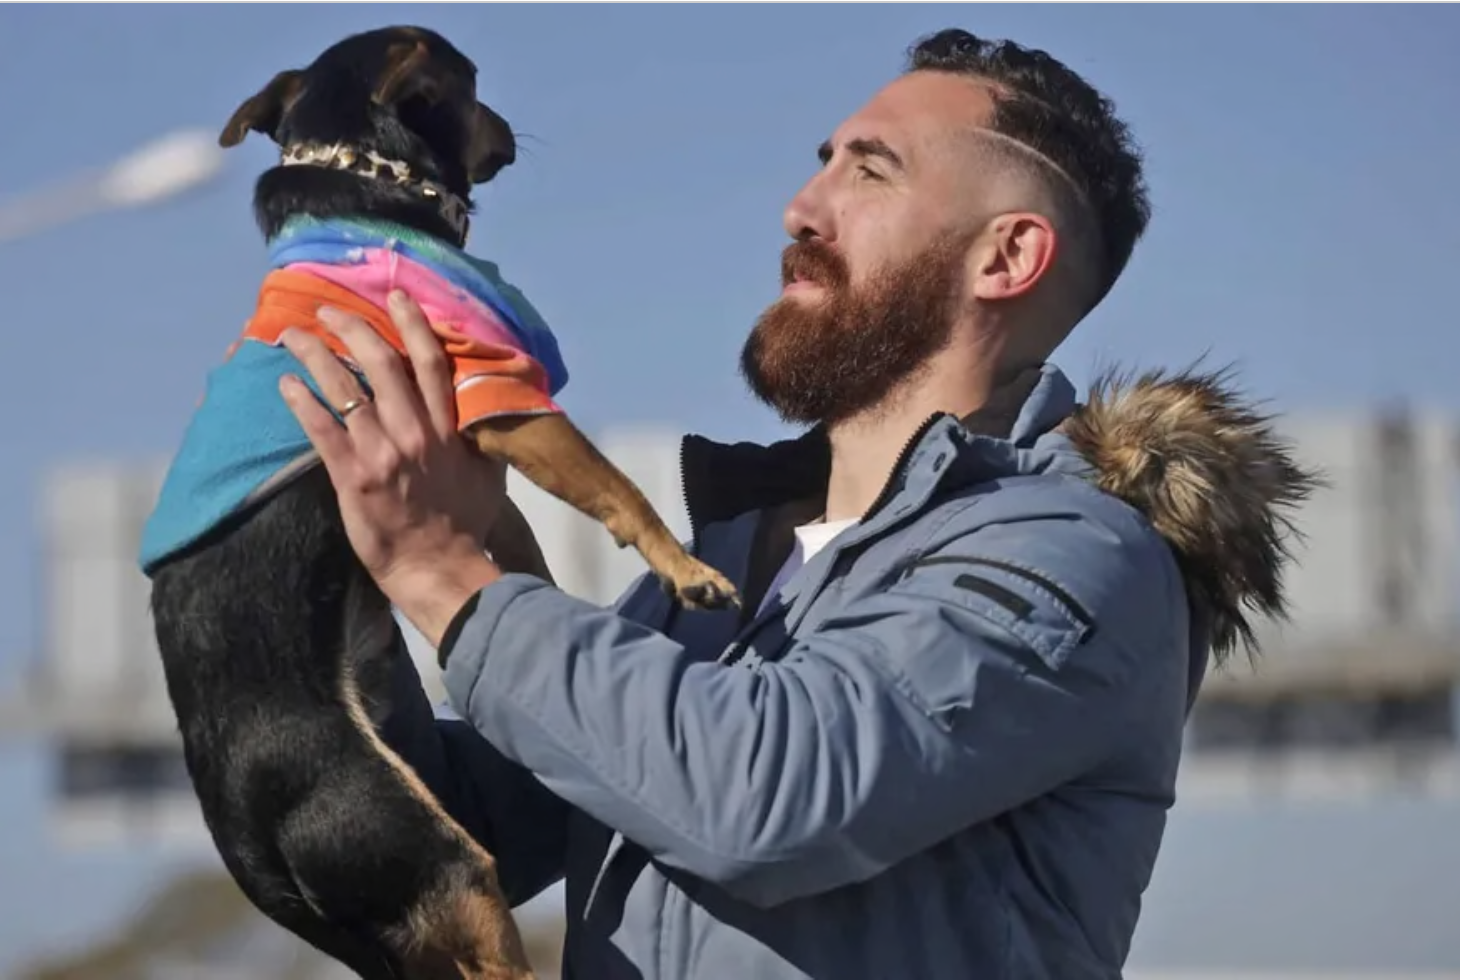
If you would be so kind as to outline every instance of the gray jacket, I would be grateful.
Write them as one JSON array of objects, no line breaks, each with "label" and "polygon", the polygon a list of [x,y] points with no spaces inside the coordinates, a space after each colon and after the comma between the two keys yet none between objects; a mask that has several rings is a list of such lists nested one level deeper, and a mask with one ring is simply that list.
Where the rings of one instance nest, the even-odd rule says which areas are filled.
[{"label": "gray jacket", "polygon": [[[1242,608],[1281,612],[1282,508],[1301,499],[1309,483],[1266,428],[1211,377],[1148,377],[1104,386],[1078,411],[1072,385],[1048,368],[1007,439],[976,436],[951,416],[933,417],[911,442],[872,512],[807,563],[761,616],[675,611],[653,580],[641,580],[610,610],[515,574],[485,589],[452,625],[445,685],[464,722],[433,722],[410,667],[384,734],[498,859],[502,883],[515,904],[566,878],[566,975],[581,980],[733,980],[737,978],[1107,980],[1120,976],[1173,797],[1184,723],[1211,651],[1225,652],[1247,627]],[[789,548],[789,527],[816,514],[829,463],[824,435],[763,447],[685,440],[684,477],[696,552],[739,583],[752,610]]]}]

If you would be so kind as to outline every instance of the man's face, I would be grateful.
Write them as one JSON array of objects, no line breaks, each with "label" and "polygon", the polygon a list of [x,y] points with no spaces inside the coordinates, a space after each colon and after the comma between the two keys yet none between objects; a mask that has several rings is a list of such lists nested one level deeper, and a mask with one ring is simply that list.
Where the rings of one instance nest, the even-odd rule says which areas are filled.
[{"label": "man's face", "polygon": [[969,247],[978,230],[969,219],[978,212],[976,185],[968,173],[970,157],[957,135],[986,125],[993,106],[986,90],[967,79],[936,73],[917,73],[897,79],[842,125],[822,149],[823,167],[785,209],[785,227],[795,241],[783,254],[783,294],[759,319],[742,352],[742,369],[754,393],[792,423],[836,423],[878,404],[945,346],[965,296],[965,267]]}]

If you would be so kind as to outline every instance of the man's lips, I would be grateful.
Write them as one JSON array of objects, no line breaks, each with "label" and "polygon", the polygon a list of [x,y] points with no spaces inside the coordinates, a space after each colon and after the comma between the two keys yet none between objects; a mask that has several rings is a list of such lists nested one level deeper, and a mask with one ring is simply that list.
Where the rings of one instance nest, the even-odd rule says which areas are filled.
[{"label": "man's lips", "polygon": [[782,257],[782,276],[783,292],[821,291],[830,289],[844,277],[835,255],[828,247],[814,243],[798,243],[787,248]]},{"label": "man's lips", "polygon": [[787,288],[800,287],[814,287],[823,288],[827,285],[828,277],[824,275],[817,275],[815,270],[794,268],[785,270],[782,277],[783,287]]},{"label": "man's lips", "polygon": [[823,290],[824,286],[816,281],[808,279],[793,278],[783,284],[783,294],[788,294]]}]

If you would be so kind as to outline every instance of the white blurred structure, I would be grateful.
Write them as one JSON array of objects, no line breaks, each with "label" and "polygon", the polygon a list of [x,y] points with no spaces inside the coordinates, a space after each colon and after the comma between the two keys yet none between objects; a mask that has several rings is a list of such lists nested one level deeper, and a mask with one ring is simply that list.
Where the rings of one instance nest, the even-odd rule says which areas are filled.
[{"label": "white blurred structure", "polygon": [[1392,411],[1359,418],[1294,418],[1286,425],[1305,462],[1322,468],[1333,485],[1315,495],[1302,514],[1301,527],[1308,540],[1298,553],[1303,566],[1290,580],[1293,622],[1286,630],[1263,637],[1283,654],[1269,658],[1255,680],[1241,672],[1218,682],[1255,693],[1286,685],[1392,687],[1428,684],[1432,678],[1455,680],[1459,663],[1448,641],[1460,627],[1456,612],[1459,541],[1457,537],[1457,457],[1460,453],[1460,428],[1449,418]]},{"label": "white blurred structure", "polygon": [[1264,654],[1254,670],[1240,660],[1209,678],[1188,733],[1194,750],[1183,770],[1183,799],[1291,796],[1304,799],[1354,799],[1392,792],[1460,800],[1460,619],[1456,615],[1460,545],[1457,472],[1460,429],[1451,419],[1392,410],[1364,416],[1292,418],[1285,427],[1306,463],[1320,467],[1330,482],[1301,513],[1300,527],[1307,539],[1297,553],[1302,565],[1289,577],[1292,623],[1263,633]]},{"label": "white blurred structure", "polygon": [[168,133],[130,153],[106,167],[71,176],[11,200],[0,201],[0,244],[15,241],[99,212],[152,205],[204,185],[221,174],[224,156],[213,134],[204,130],[184,129]]}]

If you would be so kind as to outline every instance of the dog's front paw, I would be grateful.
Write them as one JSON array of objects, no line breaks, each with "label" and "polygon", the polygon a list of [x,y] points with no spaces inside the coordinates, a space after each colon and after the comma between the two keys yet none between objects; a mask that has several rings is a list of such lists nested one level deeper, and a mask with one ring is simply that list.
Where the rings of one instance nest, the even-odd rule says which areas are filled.
[{"label": "dog's front paw", "polygon": [[692,558],[686,558],[685,563],[676,569],[674,573],[661,579],[665,592],[686,609],[719,610],[729,608],[740,608],[741,602],[737,588],[724,576],[709,566]]}]

